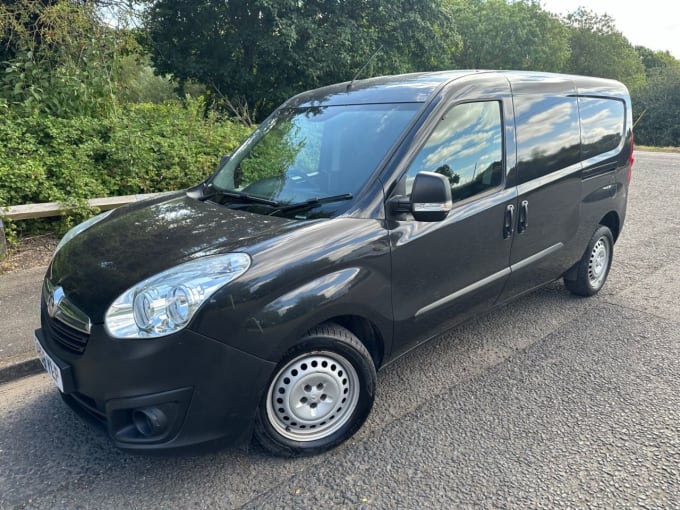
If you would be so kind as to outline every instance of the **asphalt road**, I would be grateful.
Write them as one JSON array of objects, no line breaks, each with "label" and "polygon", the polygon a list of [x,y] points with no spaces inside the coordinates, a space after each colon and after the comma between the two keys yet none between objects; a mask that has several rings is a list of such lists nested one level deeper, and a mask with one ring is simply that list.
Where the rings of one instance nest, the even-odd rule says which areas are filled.
[{"label": "asphalt road", "polygon": [[45,267],[40,267],[8,274],[0,276],[0,310],[2,310],[3,326],[0,332],[0,363],[5,360],[20,356],[27,352],[32,352],[32,331],[40,326],[39,310],[41,285],[45,271]]},{"label": "asphalt road", "polygon": [[155,458],[131,456],[112,449],[107,439],[83,423],[66,408],[46,375],[34,376],[0,386],[0,508],[449,508],[474,506],[504,508],[601,507],[680,508],[680,196],[680,155],[638,153],[630,196],[628,220],[615,250],[615,262],[604,290],[590,299],[574,298],[557,282],[489,315],[452,330],[394,363],[380,373],[377,401],[369,421],[350,442],[323,456],[290,461],[269,457],[259,449],[226,451],[194,458]]}]

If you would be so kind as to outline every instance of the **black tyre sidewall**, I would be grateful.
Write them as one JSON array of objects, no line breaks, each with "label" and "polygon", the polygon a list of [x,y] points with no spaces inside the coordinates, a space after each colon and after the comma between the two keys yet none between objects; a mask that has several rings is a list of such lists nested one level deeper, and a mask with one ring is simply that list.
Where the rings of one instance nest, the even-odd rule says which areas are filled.
[{"label": "black tyre sidewall", "polygon": [[[593,294],[597,293],[604,285],[606,283],[613,259],[613,237],[609,228],[604,226],[602,226],[596,231],[591,240],[587,254],[587,256],[584,261],[585,263],[585,281]],[[595,246],[600,239],[604,239],[607,243],[608,255],[607,266],[605,272],[605,274],[599,287],[593,287],[590,281],[588,271],[591,254]]]},{"label": "black tyre sidewall", "polygon": [[[594,233],[580,262],[579,261],[576,280],[572,281],[565,280],[566,286],[572,293],[583,296],[591,296],[599,292],[606,283],[613,259],[614,249],[614,245],[613,236],[610,229],[605,226],[600,226]],[[600,287],[593,287],[589,278],[589,271],[590,257],[596,244],[601,239],[605,239],[608,245],[608,259],[605,274]]]},{"label": "black tyre sidewall", "polygon": [[[290,351],[278,365],[266,387],[256,414],[255,434],[260,444],[273,453],[282,456],[296,456],[317,454],[333,448],[352,436],[366,420],[373,406],[376,386],[376,371],[370,356],[359,340],[348,331],[338,326],[327,328],[331,330],[335,329],[350,335],[354,341],[347,342],[342,335],[332,336],[321,335],[317,332],[304,338],[295,348]],[[357,405],[347,423],[338,430],[324,438],[307,442],[294,441],[280,435],[271,424],[267,412],[267,400],[270,387],[282,367],[293,359],[305,354],[311,354],[321,351],[330,351],[341,355],[351,363],[356,371],[359,381],[359,396]],[[352,342],[360,344],[355,347]]]}]

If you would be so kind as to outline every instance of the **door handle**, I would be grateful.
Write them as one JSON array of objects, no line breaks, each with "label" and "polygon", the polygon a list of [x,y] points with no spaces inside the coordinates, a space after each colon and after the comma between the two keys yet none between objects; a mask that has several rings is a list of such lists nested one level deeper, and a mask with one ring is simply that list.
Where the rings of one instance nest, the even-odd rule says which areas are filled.
[{"label": "door handle", "polygon": [[513,233],[514,217],[515,208],[513,204],[509,204],[506,208],[504,217],[503,234],[503,238],[506,239],[510,237]]},{"label": "door handle", "polygon": [[529,201],[525,200],[521,202],[520,206],[517,231],[520,233],[524,232],[528,227],[528,202]]}]

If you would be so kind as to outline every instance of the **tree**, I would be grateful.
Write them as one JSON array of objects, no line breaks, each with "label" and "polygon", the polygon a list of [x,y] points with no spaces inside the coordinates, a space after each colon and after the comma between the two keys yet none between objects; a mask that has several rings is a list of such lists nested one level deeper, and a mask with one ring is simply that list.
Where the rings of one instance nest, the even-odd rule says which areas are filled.
[{"label": "tree", "polygon": [[216,96],[226,96],[232,103],[238,99],[257,111],[260,118],[283,100],[297,92],[327,84],[351,79],[377,49],[383,47],[364,75],[435,69],[452,66],[449,57],[457,35],[446,12],[437,0],[348,0],[331,2],[323,0],[155,0],[148,9],[146,22],[154,63],[159,72],[171,74],[180,81],[194,79],[207,85]]},{"label": "tree", "polygon": [[635,130],[636,143],[645,145],[664,146],[680,146],[680,125],[677,121],[680,117],[680,63],[676,60],[674,64],[657,68],[652,70],[648,79],[648,87],[634,95],[633,102],[636,114],[644,114]]},{"label": "tree", "polygon": [[646,81],[644,65],[638,53],[624,36],[616,29],[613,19],[607,15],[599,15],[584,8],[580,8],[573,13],[567,16],[565,21],[571,29],[570,40],[570,56],[567,67],[567,71],[578,74],[616,79],[624,83],[632,91],[643,88]]},{"label": "tree", "polygon": [[635,116],[639,119],[639,123],[635,128],[636,142],[645,145],[668,146],[680,146],[680,127],[677,120],[680,116],[680,60],[676,59],[667,51],[656,51],[637,45],[636,50],[645,66],[647,77],[647,83],[645,87],[635,90],[632,95]]},{"label": "tree", "polygon": [[558,72],[562,70],[568,57],[567,30],[557,17],[543,10],[538,2],[531,0],[522,0],[509,3],[504,0],[450,0],[453,17],[456,21],[462,40],[460,47],[454,58],[458,67],[476,69],[482,68],[495,69],[527,69]]},{"label": "tree", "polygon": [[0,64],[0,97],[16,108],[23,108],[25,114],[48,113],[63,116],[89,114],[111,108],[115,85],[114,78],[118,57],[124,43],[125,33],[111,28],[98,19],[93,5],[65,0],[42,1],[38,0],[23,0],[0,3],[0,20],[6,40],[4,59]]},{"label": "tree", "polygon": [[[27,115],[35,113],[56,115],[62,117],[105,114],[116,109],[121,101],[152,101],[159,102],[176,97],[172,84],[167,78],[156,76],[149,64],[149,56],[142,54],[142,48],[137,40],[141,31],[137,28],[126,28],[133,6],[125,10],[127,2],[119,0],[11,0],[0,4],[0,102],[9,104],[17,112]],[[115,9],[119,18],[113,19],[113,12],[106,9]]]},{"label": "tree", "polygon": [[646,71],[649,75],[650,72],[659,68],[667,67],[680,64],[680,62],[671,55],[669,51],[658,51],[652,50],[643,46],[636,46],[635,49],[642,61]]},{"label": "tree", "polygon": [[[34,0],[30,1],[22,0],[5,0],[0,6],[0,73],[3,69],[3,65],[8,61],[16,57],[19,45],[23,34],[39,23],[40,15],[41,11],[56,2],[52,0]],[[35,41],[36,45],[41,43],[39,38]]]}]

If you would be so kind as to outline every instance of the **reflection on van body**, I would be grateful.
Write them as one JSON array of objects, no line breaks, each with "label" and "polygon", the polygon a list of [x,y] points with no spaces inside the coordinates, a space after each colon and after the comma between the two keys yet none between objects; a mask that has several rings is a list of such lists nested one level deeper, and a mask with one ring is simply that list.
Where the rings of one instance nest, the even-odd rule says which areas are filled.
[{"label": "reflection on van body", "polygon": [[616,99],[584,97],[578,99],[581,115],[582,142],[583,160],[617,149],[624,140],[624,132],[625,106],[623,101]]},{"label": "reflection on van body", "polygon": [[517,147],[518,169],[524,182],[528,181],[567,167],[580,161],[580,141],[578,103],[575,96],[525,96],[515,96],[515,105],[520,114],[516,116],[517,127]]}]

